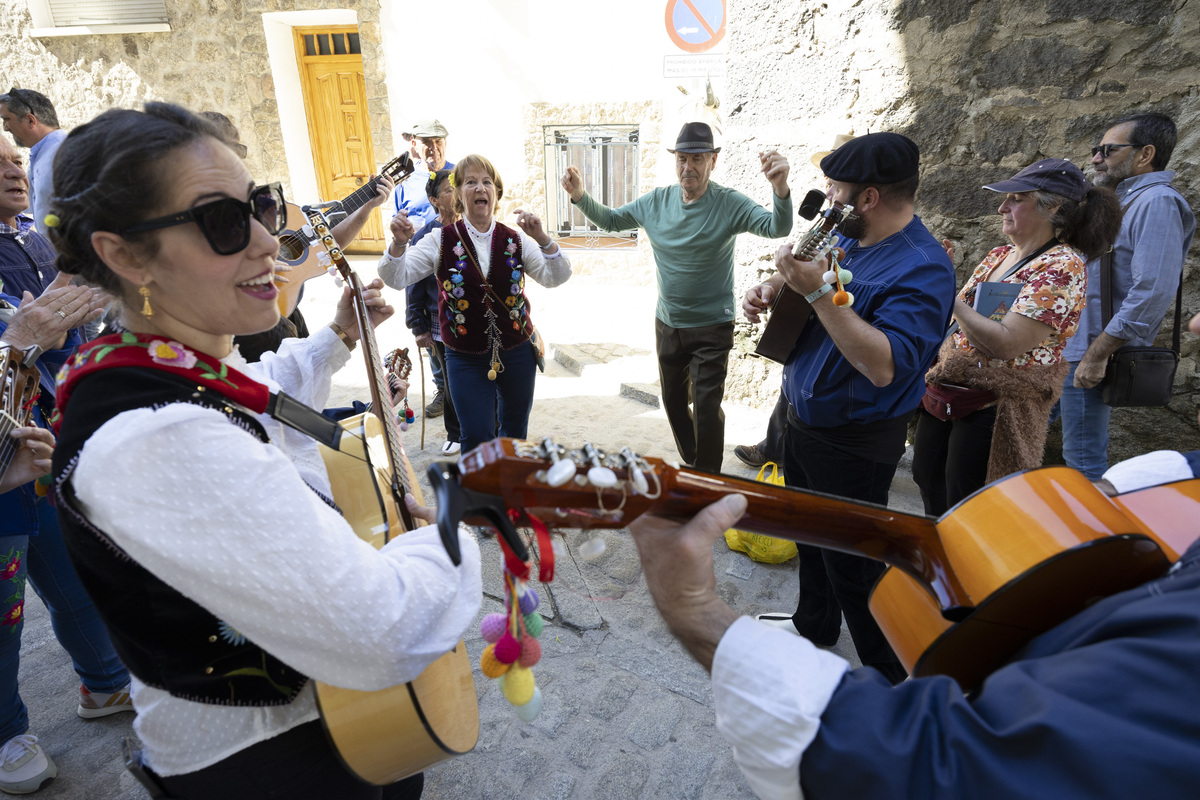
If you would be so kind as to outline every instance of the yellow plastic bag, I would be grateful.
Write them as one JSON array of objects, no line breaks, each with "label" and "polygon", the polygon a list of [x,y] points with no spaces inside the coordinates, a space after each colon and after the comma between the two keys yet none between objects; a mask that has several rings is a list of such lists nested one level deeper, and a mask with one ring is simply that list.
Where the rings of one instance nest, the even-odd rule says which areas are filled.
[{"label": "yellow plastic bag", "polygon": [[[784,563],[797,555],[797,548],[794,542],[738,529],[730,529],[724,533],[729,549],[746,553],[752,560],[765,563]],[[784,485],[784,479],[777,464],[768,461],[759,471],[756,480],[776,485]]]}]

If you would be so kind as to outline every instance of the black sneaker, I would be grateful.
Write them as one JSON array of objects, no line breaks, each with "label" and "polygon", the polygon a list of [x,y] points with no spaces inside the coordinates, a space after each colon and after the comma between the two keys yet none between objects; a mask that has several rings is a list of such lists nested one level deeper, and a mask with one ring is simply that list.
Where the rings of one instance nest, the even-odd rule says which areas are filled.
[{"label": "black sneaker", "polygon": [[748,466],[754,468],[762,467],[769,460],[757,445],[739,445],[734,448],[734,455],[741,461]]},{"label": "black sneaker", "polygon": [[444,411],[444,403],[445,399],[442,391],[438,391],[433,399],[425,408],[425,413],[427,418],[435,418],[442,415]]}]

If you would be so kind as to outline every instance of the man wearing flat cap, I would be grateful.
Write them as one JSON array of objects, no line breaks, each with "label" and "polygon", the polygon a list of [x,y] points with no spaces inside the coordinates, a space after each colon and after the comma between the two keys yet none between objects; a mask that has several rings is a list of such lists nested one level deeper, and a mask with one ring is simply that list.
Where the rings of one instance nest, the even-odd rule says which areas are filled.
[{"label": "man wearing flat cap", "polygon": [[698,469],[720,472],[724,453],[724,415],[721,408],[729,352],[732,348],[736,302],[733,293],[734,249],[737,234],[748,232],[771,239],[786,236],[791,230],[792,203],[787,181],[790,166],[784,157],[773,151],[760,154],[761,168],[773,188],[773,208],[769,211],[744,195],[710,180],[719,152],[709,125],[692,121],[681,128],[674,150],[678,185],[657,188],[616,210],[603,205],[586,193],[578,167],[569,166],[562,179],[563,187],[584,215],[605,232],[641,228],[646,231],[654,254],[659,295],[656,310],[656,344],[663,404],[682,460]]},{"label": "man wearing flat cap", "polygon": [[442,169],[453,169],[454,163],[447,161],[445,156],[448,131],[439,120],[431,118],[416,121],[401,132],[402,137],[408,142],[416,171],[406,180],[397,187],[393,197],[395,213],[404,212],[418,230],[437,217],[437,212],[432,208],[424,189],[431,175]]},{"label": "man wearing flat cap", "polygon": [[[446,160],[445,154],[448,131],[438,119],[423,119],[417,121],[402,131],[401,135],[409,144],[416,171],[396,188],[393,198],[395,214],[403,213],[418,231],[439,217],[429,200],[426,188],[431,179],[440,170],[454,169],[455,164]],[[446,387],[443,366],[437,357],[429,331],[412,328],[414,335],[429,356],[436,390],[434,397],[424,409],[427,418],[435,418],[443,414],[449,394]],[[432,307],[421,308],[422,298],[427,299],[431,296],[427,288],[436,282],[431,276],[408,289],[406,305],[408,320],[425,318],[431,310],[436,318],[436,294]],[[448,434],[452,434],[455,423],[449,423]],[[453,442],[448,439],[447,448]]]},{"label": "man wearing flat cap", "polygon": [[[945,251],[913,212],[918,184],[919,150],[909,138],[893,133],[875,133],[851,139],[820,162],[829,183],[827,195],[836,206],[854,208],[839,228],[839,246],[846,252],[840,266],[852,274],[844,289],[852,296],[850,304],[835,305],[835,287],[826,281],[827,258],[815,263],[797,261],[786,244],[776,253],[777,274],[747,292],[742,307],[750,321],[757,321],[784,284],[805,297],[814,309],[783,372],[783,391],[790,405],[783,449],[784,476],[788,485],[886,505],[891,481],[905,448],[908,421],[925,392],[923,376],[935,357],[950,320],[956,288],[953,266]],[[800,545],[800,593],[797,611],[763,614],[758,619],[827,647],[838,641],[843,613],[860,659],[896,684],[907,676],[867,608],[868,593],[884,568],[878,561]]]}]

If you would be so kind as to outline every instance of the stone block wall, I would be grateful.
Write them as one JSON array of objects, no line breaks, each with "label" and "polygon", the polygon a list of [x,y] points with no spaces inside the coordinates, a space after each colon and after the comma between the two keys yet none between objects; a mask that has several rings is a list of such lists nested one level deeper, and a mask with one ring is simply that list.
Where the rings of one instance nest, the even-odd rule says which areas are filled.
[{"label": "stone block wall", "polygon": [[[32,38],[27,34],[32,25],[25,0],[0,0],[0,83],[5,91],[11,85],[39,90],[53,99],[64,129],[82,123],[109,107],[138,107],[147,100],[169,101],[197,110],[219,110],[234,120],[248,149],[247,166],[258,181],[281,181],[288,187],[288,173],[262,15],[267,12],[325,9],[327,3],[309,0],[165,0],[172,31],[160,33]],[[340,5],[357,12],[375,156],[382,163],[391,157],[392,142],[379,27],[380,0],[348,0]]]},{"label": "stone block wall", "polygon": [[[997,4],[968,0],[838,0],[771,3],[761,0],[730,0],[729,139],[740,142],[741,183],[750,184],[758,163],[749,156],[762,147],[779,146],[793,164],[792,190],[801,193],[819,178],[806,162],[812,150],[827,149],[835,134],[894,130],[912,137],[922,149],[922,180],[917,210],[934,234],[954,240],[960,282],[991,248],[1003,243],[995,195],[980,188],[1044,157],[1067,157],[1086,169],[1091,149],[1114,118],[1135,111],[1156,110],[1173,116],[1181,134],[1169,168],[1177,171],[1176,186],[1200,209],[1200,96],[1196,66],[1200,61],[1200,7],[1185,0],[1022,0]],[[1110,455],[1113,461],[1156,448],[1199,448],[1200,343],[1187,335],[1171,408],[1114,411]],[[730,389],[755,397],[755,382],[775,375],[753,358],[737,358],[731,370]],[[1185,265],[1185,320],[1200,308],[1199,242]],[[746,287],[773,269],[762,253],[739,249],[739,287]],[[751,338],[755,332],[744,326],[739,334]]]}]

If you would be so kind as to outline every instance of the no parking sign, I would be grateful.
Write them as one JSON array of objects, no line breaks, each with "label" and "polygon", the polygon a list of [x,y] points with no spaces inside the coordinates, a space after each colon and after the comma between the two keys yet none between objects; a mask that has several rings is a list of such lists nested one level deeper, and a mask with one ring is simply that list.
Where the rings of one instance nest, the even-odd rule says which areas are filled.
[{"label": "no parking sign", "polygon": [[717,45],[724,36],[726,28],[726,0],[668,0],[665,13],[665,23],[668,34],[676,46],[688,53],[699,53],[707,51]]}]

